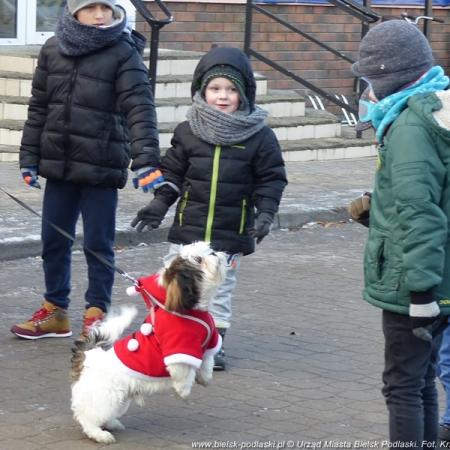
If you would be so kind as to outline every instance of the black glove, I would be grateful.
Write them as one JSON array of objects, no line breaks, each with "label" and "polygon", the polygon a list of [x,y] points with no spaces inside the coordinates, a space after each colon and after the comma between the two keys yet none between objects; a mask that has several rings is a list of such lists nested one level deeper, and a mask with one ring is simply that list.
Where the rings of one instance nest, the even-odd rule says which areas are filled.
[{"label": "black glove", "polygon": [[136,227],[136,230],[139,232],[143,231],[146,226],[149,230],[154,229],[159,227],[163,219],[169,208],[167,204],[155,197],[147,206],[139,210],[136,216],[131,223],[131,227]]},{"label": "black glove", "polygon": [[248,230],[249,235],[256,239],[256,243],[259,244],[263,239],[270,231],[273,223],[274,217],[273,213],[266,212],[262,212],[257,215],[254,227]]},{"label": "black glove", "polygon": [[411,292],[411,301],[409,311],[412,333],[418,338],[427,341],[431,341],[437,329],[440,325],[442,321],[442,316],[440,316],[440,312],[439,305],[432,298],[431,291],[425,292]]}]

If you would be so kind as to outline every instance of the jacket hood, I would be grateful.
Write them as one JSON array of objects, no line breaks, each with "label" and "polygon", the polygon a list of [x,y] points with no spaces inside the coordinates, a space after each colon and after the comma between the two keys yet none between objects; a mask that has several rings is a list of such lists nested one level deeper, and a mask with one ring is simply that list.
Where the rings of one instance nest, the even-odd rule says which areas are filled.
[{"label": "jacket hood", "polygon": [[244,78],[245,84],[245,93],[252,111],[254,108],[256,92],[256,84],[252,68],[249,60],[246,54],[238,48],[228,47],[216,47],[212,49],[201,58],[194,72],[191,88],[191,97],[193,98],[197,90],[199,90],[201,86],[201,81],[206,72],[210,70],[212,67],[223,64],[231,66],[240,72]]},{"label": "jacket hood", "polygon": [[136,48],[138,52],[142,55],[144,51],[146,43],[146,38],[141,34],[134,30],[131,30],[130,34],[130,38],[132,45]]},{"label": "jacket hood", "polygon": [[411,97],[408,103],[409,108],[411,109],[424,120],[438,133],[447,140],[448,139],[450,146],[450,90],[445,90]]}]

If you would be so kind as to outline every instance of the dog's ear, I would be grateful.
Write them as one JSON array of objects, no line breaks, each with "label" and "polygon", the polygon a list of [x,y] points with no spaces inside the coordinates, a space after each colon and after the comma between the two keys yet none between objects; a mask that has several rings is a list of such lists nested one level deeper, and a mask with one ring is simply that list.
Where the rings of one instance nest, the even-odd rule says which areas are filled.
[{"label": "dog's ear", "polygon": [[180,257],[176,257],[165,271],[163,275],[163,284],[166,289],[166,299],[165,306],[168,311],[179,311],[192,309],[200,301],[201,290],[200,288],[203,277],[203,273],[200,268],[187,260]]}]

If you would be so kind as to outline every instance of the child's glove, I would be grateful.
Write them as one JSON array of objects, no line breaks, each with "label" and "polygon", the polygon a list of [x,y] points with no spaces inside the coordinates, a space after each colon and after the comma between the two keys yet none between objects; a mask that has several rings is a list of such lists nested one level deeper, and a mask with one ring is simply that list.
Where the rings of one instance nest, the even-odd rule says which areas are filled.
[{"label": "child's glove", "polygon": [[136,216],[131,223],[131,227],[136,227],[137,232],[142,232],[146,226],[149,230],[158,228],[162,221],[169,208],[169,206],[162,201],[155,197],[147,206],[139,210]]},{"label": "child's glove", "polygon": [[257,215],[254,228],[249,229],[248,232],[249,235],[256,239],[256,243],[259,244],[263,239],[270,231],[273,223],[274,217],[273,213],[266,212],[262,212]]},{"label": "child's glove", "polygon": [[24,182],[28,185],[35,188],[41,189],[41,185],[38,181],[37,169],[36,165],[31,167],[25,167],[20,169]]},{"label": "child's glove", "polygon": [[147,193],[148,191],[153,190],[157,187],[164,181],[164,177],[159,169],[152,167],[144,167],[134,171],[134,176],[132,180],[135,189],[142,188],[143,192]]},{"label": "child's glove", "polygon": [[411,301],[409,311],[412,333],[418,338],[427,341],[431,341],[433,336],[433,332],[436,329],[440,322],[439,317],[440,309],[436,301],[432,300],[431,294],[428,292],[425,293],[411,292]]},{"label": "child's glove", "polygon": [[348,211],[352,219],[358,222],[367,227],[369,226],[370,214],[371,193],[367,192],[361,196],[353,200],[348,207]]}]

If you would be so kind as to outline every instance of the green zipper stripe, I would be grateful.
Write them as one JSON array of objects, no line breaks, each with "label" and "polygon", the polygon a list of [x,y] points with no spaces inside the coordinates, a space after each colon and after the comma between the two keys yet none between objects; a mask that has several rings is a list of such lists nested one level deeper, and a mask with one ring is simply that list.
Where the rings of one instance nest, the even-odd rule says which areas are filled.
[{"label": "green zipper stripe", "polygon": [[184,209],[185,209],[188,199],[189,191],[185,191],[185,192],[183,195],[182,202],[180,206],[179,213],[179,223],[182,227]]},{"label": "green zipper stripe", "polygon": [[219,166],[221,151],[221,145],[216,145],[213,162],[213,170],[211,184],[211,188],[207,220],[205,234],[205,242],[211,242],[212,231],[212,227],[214,219],[214,214],[217,192],[218,177],[219,171]]},{"label": "green zipper stripe", "polygon": [[239,234],[243,234],[244,230],[245,223],[246,219],[246,207],[247,203],[245,197],[242,201],[241,215],[241,219],[239,231]]}]

